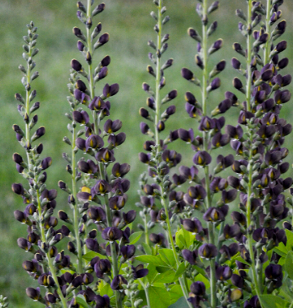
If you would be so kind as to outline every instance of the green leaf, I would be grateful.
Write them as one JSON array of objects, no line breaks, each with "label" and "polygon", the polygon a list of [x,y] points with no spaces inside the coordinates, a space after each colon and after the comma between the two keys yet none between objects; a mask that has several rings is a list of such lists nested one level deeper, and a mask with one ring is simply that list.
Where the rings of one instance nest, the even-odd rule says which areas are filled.
[{"label": "green leaf", "polygon": [[134,245],[139,240],[143,233],[143,231],[137,231],[139,232],[134,232],[134,233],[130,235],[129,240],[130,241],[129,245]]},{"label": "green leaf", "polygon": [[165,289],[167,288],[158,287],[154,286],[150,286],[148,289],[150,301],[150,306],[153,307],[168,308],[170,301],[169,292]]},{"label": "green leaf", "polygon": [[80,296],[79,294],[76,298],[77,303],[83,307],[86,308],[90,308],[86,302],[84,296],[80,294]]},{"label": "green leaf", "polygon": [[285,261],[285,271],[287,272],[290,279],[293,279],[293,253],[291,250],[287,255]]},{"label": "green leaf", "polygon": [[158,275],[157,275],[153,281],[153,283],[171,283],[176,281],[177,280],[175,271],[174,271],[170,269],[166,271],[165,272]]},{"label": "green leaf", "polygon": [[111,288],[110,284],[106,283],[105,281],[101,280],[98,287],[99,291],[101,296],[108,295],[109,297],[113,296],[113,290]]},{"label": "green leaf", "polygon": [[96,252],[91,251],[89,252],[84,255],[83,256],[82,258],[87,261],[91,261],[94,257],[99,257],[101,259],[107,259],[107,256],[101,254]]},{"label": "green leaf", "polygon": [[158,274],[155,266],[151,264],[149,264],[147,268],[148,270],[149,271],[147,276],[145,277],[149,283],[150,284],[154,283],[153,282],[153,281]]},{"label": "green leaf", "polygon": [[150,247],[150,246],[143,242],[141,243],[144,249],[146,254],[148,255],[152,255],[152,251]]},{"label": "green leaf", "polygon": [[235,261],[240,261],[240,262],[245,264],[251,266],[248,262],[244,260],[241,256],[238,256],[232,259]]},{"label": "green leaf", "polygon": [[287,229],[285,230],[287,239],[286,247],[288,248],[288,251],[291,251],[293,248],[293,232]]},{"label": "green leaf", "polygon": [[137,256],[135,259],[138,261],[145,263],[148,263],[157,266],[166,266],[166,264],[159,256],[145,255],[140,255],[142,256]]},{"label": "green leaf", "polygon": [[169,291],[170,297],[170,303],[171,305],[178,301],[178,299],[180,299],[183,295],[183,293],[180,285],[177,284],[172,287],[170,293]]},{"label": "green leaf", "polygon": [[291,290],[290,291],[291,284],[291,280],[288,278],[286,278],[283,282],[282,286],[280,290],[279,295],[285,299],[286,300],[290,302],[292,302],[293,300],[293,294]]},{"label": "green leaf", "polygon": [[204,277],[206,273],[205,274],[205,270],[200,267],[196,265],[193,265],[193,268],[197,270],[197,272],[203,275]]},{"label": "green leaf", "polygon": [[186,231],[182,226],[181,229],[176,232],[175,237],[175,241],[177,246],[181,249],[185,248],[187,249],[192,245],[195,240],[195,234],[191,234],[193,233]]},{"label": "green leaf", "polygon": [[167,308],[189,308],[189,307],[184,297],[180,297],[182,298],[178,298],[180,299],[178,300],[170,306]]},{"label": "green leaf", "polygon": [[64,273],[69,272],[70,274],[74,274],[76,272],[71,270],[66,269],[62,269],[60,270],[63,275]]},{"label": "green leaf", "polygon": [[176,263],[176,262],[173,251],[170,249],[164,248],[159,250],[159,254],[161,258],[167,265],[167,266],[171,267],[175,269],[177,268]]},{"label": "green leaf", "polygon": [[184,262],[182,262],[179,266],[176,272],[176,277],[177,279],[183,274],[186,269]]},{"label": "green leaf", "polygon": [[271,295],[260,295],[260,300],[263,307],[268,308],[284,308],[290,303],[277,296]]},{"label": "green leaf", "polygon": [[280,245],[277,247],[279,248],[274,248],[273,250],[280,256],[282,257],[286,257],[287,252],[284,244],[282,242],[281,244],[283,244],[284,247],[280,248],[282,247],[279,247]]},{"label": "green leaf", "polygon": [[286,257],[287,253],[291,252],[293,249],[293,232],[287,229],[285,230],[286,234],[287,240],[286,246],[281,242],[274,250],[276,253],[282,257]]}]

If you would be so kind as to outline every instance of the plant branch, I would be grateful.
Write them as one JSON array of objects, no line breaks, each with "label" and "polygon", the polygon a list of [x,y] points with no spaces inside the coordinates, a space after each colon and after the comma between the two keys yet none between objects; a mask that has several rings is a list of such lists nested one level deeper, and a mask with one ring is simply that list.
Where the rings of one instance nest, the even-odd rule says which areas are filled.
[{"label": "plant branch", "polygon": [[251,24],[252,16],[252,0],[248,0],[247,22],[247,53],[246,66],[247,76],[246,93],[247,111],[251,111],[250,98],[251,93],[252,75],[251,65],[252,57],[252,28]]},{"label": "plant branch", "polygon": [[[202,3],[203,12],[202,23],[202,50],[203,64],[202,87],[202,110],[203,116],[207,116],[207,100],[208,92],[207,94],[208,78],[208,70],[207,66],[208,62],[208,49],[207,42],[208,38],[207,29],[207,9],[208,1],[204,0]],[[211,273],[210,277],[211,295],[211,307],[215,308],[217,304],[216,289],[215,261],[216,260],[211,260],[210,265]],[[209,172],[210,174],[209,166],[205,166],[204,170],[205,174],[205,187],[207,195],[205,201],[206,205],[206,209],[211,208],[211,198],[210,183]],[[209,242],[215,246],[214,233],[214,225],[208,222]],[[208,151],[209,135],[205,132],[203,132],[203,143],[204,151]]]},{"label": "plant branch", "polygon": [[266,26],[266,32],[268,33],[268,37],[267,41],[265,45],[264,56],[264,65],[265,65],[270,62],[269,61],[270,45],[271,47],[270,40],[271,42],[270,35],[270,22],[271,12],[270,14],[271,8],[271,0],[267,0],[266,11],[266,20],[265,24]]}]

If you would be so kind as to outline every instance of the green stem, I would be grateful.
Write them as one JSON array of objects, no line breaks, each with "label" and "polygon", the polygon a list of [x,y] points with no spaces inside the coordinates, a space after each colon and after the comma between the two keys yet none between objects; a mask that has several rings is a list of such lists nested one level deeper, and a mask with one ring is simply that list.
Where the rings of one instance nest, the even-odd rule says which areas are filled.
[{"label": "green stem", "polygon": [[[78,227],[79,219],[79,214],[77,204],[75,204],[74,209],[73,216],[74,222],[74,229],[77,247],[78,265],[78,272],[80,275],[83,271],[82,262],[82,250],[79,232],[79,225]],[[72,193],[75,200],[77,200],[77,195],[76,176],[76,158],[75,147],[76,133],[76,129],[77,128],[73,127],[72,140]]]},{"label": "green stem", "polygon": [[[94,72],[92,63],[88,63],[89,75],[89,84],[90,98],[93,99],[95,95],[95,90],[94,79],[93,74],[94,76]],[[86,28],[87,32],[87,50],[90,54],[93,59],[93,45],[90,31],[89,27]],[[97,122],[98,124],[98,118],[97,114],[95,110],[93,110],[92,115],[93,113],[94,130],[95,134],[98,134],[98,127]],[[91,0],[87,0],[87,19],[92,19],[92,9]]]},{"label": "green stem", "polygon": [[218,263],[220,258],[220,254],[219,252],[222,241],[221,242],[221,237],[223,233],[224,228],[224,224],[226,224],[223,222],[225,221],[221,222],[220,228],[218,236],[218,240],[217,245],[218,254],[216,260],[217,264]]},{"label": "green stem", "polygon": [[[155,139],[157,147],[158,147],[157,152],[159,151],[160,144],[159,131],[157,126],[159,122],[160,118],[161,105],[160,98],[160,88],[161,68],[161,56],[157,56],[156,69],[156,95],[155,100],[156,104],[155,123]],[[157,25],[158,25],[157,44],[157,49],[159,53],[161,48],[162,30],[162,15],[161,11],[162,7],[162,0],[159,0],[158,13],[158,21]]]},{"label": "green stem", "polygon": [[148,287],[144,285],[142,281],[140,280],[142,279],[138,279],[138,280],[143,288],[144,289],[147,303],[147,308],[151,308],[149,295],[148,291]]},{"label": "green stem", "polygon": [[[208,60],[208,48],[207,21],[206,23],[207,17],[208,1],[204,0],[202,3],[203,11],[202,37],[202,50],[203,64],[202,87],[202,104],[203,116],[207,116],[207,100],[208,92],[207,94],[208,78],[208,66],[207,68]],[[215,265],[215,260],[211,260],[210,263],[211,274],[210,275],[211,297],[211,308],[215,308],[217,304],[216,284]],[[205,174],[205,187],[207,195],[205,200],[206,208],[207,209],[211,207],[211,201],[210,180],[209,175],[210,173],[209,166],[205,166],[204,170]],[[213,224],[209,223],[208,224],[209,242],[215,246],[214,232],[214,228]],[[209,135],[205,132],[203,132],[203,145],[204,151],[208,151]]]},{"label": "green stem", "polygon": [[[57,292],[61,300],[62,304],[63,307],[66,308],[67,306],[66,300],[63,295],[60,287],[54,265],[53,264],[50,256],[49,253],[46,253],[46,257],[48,262],[48,266],[57,287]],[[41,238],[42,242],[47,243],[46,239],[44,227],[42,223],[43,220],[42,213],[41,203],[39,190],[36,190],[38,207],[39,221],[39,226],[41,234]],[[29,97],[31,92],[30,86],[29,86],[27,90],[26,91],[26,102],[25,104],[26,114],[28,118],[30,115],[30,101]],[[26,129],[26,139],[27,145],[31,145],[30,129],[28,120],[25,125]],[[27,66],[26,79],[27,77],[27,85],[30,85],[31,79],[31,71],[29,63]],[[27,150],[27,154],[28,166],[32,165],[31,164],[31,159],[28,151]],[[28,56],[31,57],[32,53],[31,44],[29,44],[29,51]],[[29,169],[30,171],[30,166]]]},{"label": "green stem", "polygon": [[253,276],[253,279],[257,296],[259,297],[260,293],[258,282],[254,257],[253,244],[252,234],[250,228],[251,230],[251,206],[252,186],[252,150],[250,150],[249,160],[248,171],[249,169],[248,181],[247,202],[246,216],[247,222],[247,227],[248,229],[247,234],[247,238],[249,251],[251,262],[251,268]]},{"label": "green stem", "polygon": [[[26,115],[29,119],[30,113],[30,101],[29,97],[30,97],[31,90],[30,86],[29,87],[26,91],[26,101],[25,105]],[[27,148],[29,149],[30,141],[30,133],[29,122],[27,121],[25,121],[26,139],[27,144]],[[29,63],[27,65],[26,80],[27,78],[27,85],[30,85],[31,82],[31,71]],[[30,159],[28,150],[26,151],[27,155],[28,165],[28,169],[30,172]],[[32,53],[31,42],[29,45],[29,50],[28,57],[31,57]]]},{"label": "green stem", "polygon": [[261,249],[260,247],[258,250],[257,248],[257,260],[258,258],[257,265],[258,269],[257,270],[257,277],[258,285],[260,290],[260,294],[264,293],[263,292],[263,265],[260,261],[259,258],[262,250]]},{"label": "green stem", "polygon": [[268,39],[265,45],[264,56],[264,65],[265,65],[270,62],[269,61],[270,45],[270,21],[271,13],[270,15],[271,7],[271,0],[267,0],[266,11],[266,32],[269,34]]},{"label": "green stem", "polygon": [[[167,226],[168,237],[174,256],[176,263],[177,270],[179,268],[180,264],[180,263],[175,247],[173,239],[171,227],[169,214],[168,210],[167,205],[164,198],[162,196],[161,201],[161,202],[165,210]],[[185,274],[184,274],[178,279],[184,296],[189,307],[192,308],[192,304],[188,301],[188,290],[185,278]],[[161,189],[161,191],[163,191],[163,187],[164,186],[160,185]]]},{"label": "green stem", "polygon": [[[64,308],[67,308],[67,305],[66,298],[64,297],[59,284],[55,268],[52,261],[50,254],[47,251],[46,256],[48,262],[48,266],[53,278],[55,283],[57,287],[57,292]],[[46,243],[46,239],[44,227],[42,223],[43,218],[42,215],[42,211],[40,197],[39,190],[36,191],[37,195],[38,208],[39,218],[39,226],[41,233],[41,239],[43,243]]]},{"label": "green stem", "polygon": [[150,246],[149,235],[147,223],[147,217],[145,214],[144,220],[145,236],[145,241],[148,246]]},{"label": "green stem", "polygon": [[[116,252],[115,241],[110,241],[110,245],[112,260],[112,264],[113,278],[117,276],[119,274],[118,265],[118,261]],[[105,205],[106,215],[107,224],[110,228],[112,219],[111,215],[111,211],[109,205],[108,197],[106,194],[104,197],[105,201]],[[115,291],[116,308],[122,308],[122,302],[121,298],[120,293],[119,291]]]},{"label": "green stem", "polygon": [[251,93],[252,75],[251,65],[252,57],[252,30],[251,26],[252,12],[252,0],[248,0],[248,4],[247,21],[247,59],[246,64],[247,76],[246,93],[247,111],[251,111],[250,100]]}]

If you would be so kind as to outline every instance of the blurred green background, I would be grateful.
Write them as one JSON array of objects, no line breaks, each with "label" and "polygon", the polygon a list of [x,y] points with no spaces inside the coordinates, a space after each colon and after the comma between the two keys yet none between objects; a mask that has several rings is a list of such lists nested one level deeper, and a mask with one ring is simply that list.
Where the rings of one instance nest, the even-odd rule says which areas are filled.
[{"label": "blurred green background", "polygon": [[[53,157],[53,165],[48,171],[48,187],[57,189],[57,181],[69,179],[65,169],[65,161],[61,159],[62,152],[68,150],[61,140],[67,133],[67,119],[63,114],[69,110],[67,100],[67,82],[71,58],[83,60],[81,55],[76,48],[76,39],[70,30],[75,26],[82,26],[76,16],[76,1],[39,0],[0,0],[0,20],[1,56],[0,60],[1,84],[0,98],[1,118],[0,122],[2,146],[0,148],[0,201],[0,293],[9,297],[11,308],[39,306],[25,296],[25,288],[35,284],[20,265],[29,256],[16,245],[17,237],[26,236],[26,227],[14,221],[13,210],[24,208],[22,201],[11,192],[11,183],[24,181],[16,171],[10,155],[15,152],[23,153],[11,128],[14,123],[23,124],[16,108],[17,104],[13,97],[16,92],[23,93],[21,74],[17,68],[20,63],[25,64],[21,57],[23,44],[22,36],[26,34],[26,24],[33,19],[38,29],[39,38],[37,46],[40,50],[39,55],[35,58],[40,76],[33,84],[38,93],[37,100],[42,103],[39,112],[39,125],[46,126],[46,134],[42,141],[45,147],[44,155]],[[149,13],[156,9],[151,0],[104,0],[106,4],[106,11],[94,19],[94,23],[101,21],[103,25],[103,32],[110,32],[110,42],[96,53],[94,61],[97,65],[101,58],[109,53],[112,60],[106,80],[98,84],[98,94],[105,82],[112,83],[117,82],[121,85],[119,94],[112,98],[111,118],[123,120],[123,130],[127,135],[126,143],[121,146],[115,155],[118,162],[130,162],[132,169],[128,177],[132,184],[129,194],[128,206],[132,207],[137,200],[138,175],[146,169],[137,159],[139,153],[146,138],[140,134],[138,109],[145,105],[146,95],[141,88],[142,81],[154,84],[154,79],[145,71],[149,62],[147,54],[151,51],[147,44],[149,38],[155,41],[154,22]],[[195,42],[189,38],[186,31],[188,27],[200,28],[200,22],[195,10],[195,0],[173,0],[165,1],[171,20],[165,27],[164,32],[170,34],[169,48],[163,59],[174,58],[174,66],[166,71],[167,84],[164,90],[164,94],[173,89],[178,89],[178,97],[174,102],[177,107],[177,113],[167,122],[166,133],[171,129],[197,127],[197,123],[188,118],[184,110],[184,93],[189,90],[199,98],[199,91],[180,77],[181,67],[187,67],[199,72],[194,63],[196,48]],[[236,28],[239,20],[234,13],[236,8],[245,8],[246,1],[221,0],[221,8],[210,16],[210,21],[218,20],[218,30],[210,39],[210,44],[219,37],[224,38],[224,47],[214,55],[209,68],[219,60],[226,59],[228,64],[226,70],[220,75],[222,82],[222,88],[209,96],[209,110],[213,109],[224,97],[224,91],[233,91],[231,79],[238,74],[230,67],[230,59],[234,56],[238,57],[232,49],[232,43],[245,41]],[[293,1],[287,0],[282,7],[284,18],[288,20],[287,33],[281,38],[289,41],[289,48],[282,54],[290,58],[290,65],[284,72],[289,73],[292,67],[293,53],[291,42],[293,38],[293,23],[291,19],[293,10]],[[192,151],[181,142],[180,147],[185,164],[191,165]],[[288,121],[293,119],[292,107],[289,102],[282,111]],[[59,191],[58,208],[66,208],[66,195]],[[230,110],[227,116],[227,122],[234,123],[237,118],[237,110]],[[286,144],[292,152],[293,147],[289,137]],[[292,153],[288,160],[292,161]]]}]

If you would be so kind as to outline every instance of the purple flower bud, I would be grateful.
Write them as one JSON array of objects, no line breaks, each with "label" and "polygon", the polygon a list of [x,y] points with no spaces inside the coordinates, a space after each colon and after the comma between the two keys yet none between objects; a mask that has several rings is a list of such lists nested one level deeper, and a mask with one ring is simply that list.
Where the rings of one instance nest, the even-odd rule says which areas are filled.
[{"label": "purple flower bud", "polygon": [[114,277],[111,284],[111,288],[114,290],[118,290],[123,289],[122,285],[125,284],[127,285],[127,280],[121,275],[119,275]]},{"label": "purple flower bud", "polygon": [[197,165],[203,166],[203,167],[211,163],[212,158],[211,157],[209,153],[205,151],[198,151],[193,158],[193,162]]},{"label": "purple flower bud", "polygon": [[108,227],[103,230],[102,235],[103,239],[110,241],[112,241],[119,240],[122,236],[122,231],[119,229],[115,227]]},{"label": "purple flower bud", "polygon": [[206,243],[200,246],[198,251],[200,256],[206,259],[211,259],[216,257],[217,255],[217,249],[215,245],[211,244],[206,244]]},{"label": "purple flower bud", "polygon": [[182,251],[182,255],[183,257],[189,264],[194,265],[197,263],[198,254],[198,250],[190,251],[186,249],[183,250]]}]

